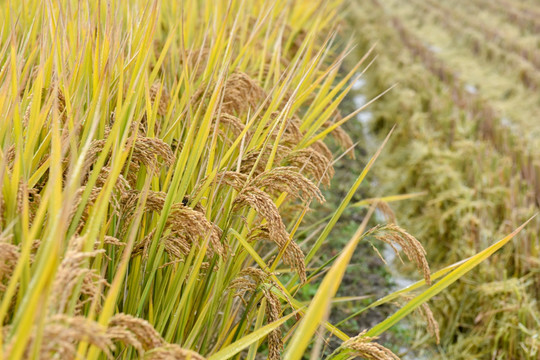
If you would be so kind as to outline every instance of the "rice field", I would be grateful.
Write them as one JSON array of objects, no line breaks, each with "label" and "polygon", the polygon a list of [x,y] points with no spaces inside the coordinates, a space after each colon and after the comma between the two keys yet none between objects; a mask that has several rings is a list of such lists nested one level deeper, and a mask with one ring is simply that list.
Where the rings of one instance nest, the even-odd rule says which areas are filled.
[{"label": "rice field", "polygon": [[[435,357],[443,359],[537,359],[540,353],[539,268],[538,212],[540,189],[537,112],[540,63],[537,13],[540,9],[533,1],[460,1],[460,8],[436,1],[256,0],[12,1],[0,5],[0,359],[209,359],[363,359],[386,360]],[[407,278],[407,287],[400,286],[400,275]]]}]

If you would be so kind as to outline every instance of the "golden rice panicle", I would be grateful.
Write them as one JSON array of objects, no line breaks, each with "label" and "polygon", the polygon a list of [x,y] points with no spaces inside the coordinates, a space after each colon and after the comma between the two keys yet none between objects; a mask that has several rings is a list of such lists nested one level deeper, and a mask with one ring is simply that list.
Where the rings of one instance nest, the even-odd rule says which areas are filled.
[{"label": "golden rice panicle", "polygon": [[156,229],[155,228],[149,232],[141,241],[136,244],[135,245],[132,250],[131,255],[133,257],[140,255],[145,259],[147,258],[148,254],[148,250],[152,240],[155,234]]},{"label": "golden rice panicle", "polygon": [[297,244],[291,240],[289,242],[289,236],[278,210],[272,198],[265,192],[254,186],[247,186],[240,192],[234,201],[236,209],[248,206],[252,208],[267,221],[270,238],[278,247],[280,251],[284,251],[284,261],[294,269],[298,274],[303,283],[306,279],[306,272],[303,252]]},{"label": "golden rice panicle", "polygon": [[237,172],[231,171],[225,171],[218,174],[217,178],[219,183],[230,186],[237,191],[241,191],[245,187],[248,180],[248,175]]},{"label": "golden rice panicle", "polygon": [[[242,159],[241,166],[239,171],[244,174],[252,174],[256,176],[259,175],[265,171],[273,149],[271,145],[267,145],[262,149],[255,149],[250,151],[246,153]],[[274,161],[276,163],[281,163],[284,157],[291,152],[291,149],[287,147],[282,145],[278,145],[277,150],[275,154]]]},{"label": "golden rice panicle", "polygon": [[[121,229],[120,234],[126,234],[137,209],[137,204],[142,196],[142,192],[138,190],[128,190],[119,202],[119,212],[123,220],[123,226]],[[146,202],[143,210],[147,212],[154,211],[158,213],[162,211],[165,201],[166,195],[164,192],[150,191],[146,191]]]},{"label": "golden rice panicle", "polygon": [[145,354],[145,359],[150,360],[206,360],[206,358],[194,351],[182,348],[176,344],[168,344],[161,347],[153,349]]},{"label": "golden rice panicle", "polygon": [[386,201],[377,201],[376,206],[377,210],[379,210],[387,221],[392,223],[396,223],[396,217],[394,212],[390,206]]},{"label": "golden rice panicle", "polygon": [[[249,175],[234,171],[223,171],[216,174],[215,179],[216,183],[222,186],[224,185],[232,187],[235,190],[239,192],[246,186],[248,180],[248,176]],[[192,192],[191,196],[195,197],[199,194],[202,189],[208,178],[204,178]]]},{"label": "golden rice panicle", "polygon": [[109,320],[108,329],[113,329],[109,337],[117,340],[121,340],[121,337],[116,337],[119,333],[119,329],[121,329],[125,332],[131,332],[133,336],[126,336],[122,339],[126,341],[133,341],[133,337],[137,340],[132,343],[126,343],[126,345],[130,345],[136,347],[141,347],[146,351],[152,349],[158,348],[166,344],[166,343],[162,337],[148,321],[123,313],[117,313]]},{"label": "golden rice panicle", "polygon": [[10,145],[1,155],[0,160],[3,167],[4,165],[7,169],[11,169],[13,165],[13,161],[14,161],[16,156],[16,152],[15,145]]},{"label": "golden rice panicle", "polygon": [[[80,342],[86,342],[98,347],[108,359],[113,359],[112,351],[114,351],[114,346],[104,327],[82,316],[70,316],[62,314],[49,316],[45,321],[43,332],[41,338],[38,358],[46,360],[51,359],[77,359],[77,349]],[[24,359],[29,359],[33,348],[36,343],[37,329],[34,328],[29,341],[25,348],[23,356]],[[6,358],[10,358],[13,343],[16,338],[16,334],[5,349]]]},{"label": "golden rice panicle", "polygon": [[[79,223],[79,230],[84,224],[84,220],[88,217],[90,208],[95,202],[99,195],[102,189],[101,187],[95,187],[90,190],[89,198],[88,196],[86,205],[83,211],[81,219]],[[74,200],[69,213],[68,218],[70,222],[72,221],[78,210],[78,209],[82,202],[84,193],[86,189],[86,186],[82,186],[76,191]]]},{"label": "golden rice panicle", "polygon": [[187,256],[191,250],[191,243],[187,237],[178,234],[176,235],[172,235],[168,236],[163,240],[165,249],[170,258],[177,260],[180,260]]},{"label": "golden rice panicle", "polygon": [[439,325],[431,309],[427,303],[423,303],[418,309],[421,315],[426,322],[427,328],[429,334],[435,337],[437,345],[440,343],[440,332]]},{"label": "golden rice panicle", "polygon": [[184,52],[180,58],[180,65],[184,65],[184,59],[186,59],[188,70],[188,76],[195,80],[199,79],[204,72],[205,71],[209,53],[209,48],[201,48],[199,49],[189,50]]},{"label": "golden rice panicle", "polygon": [[[281,304],[276,294],[275,294],[269,289],[262,290],[266,300],[266,306],[267,322],[270,323],[277,321],[280,318],[282,309]],[[277,360],[281,359],[281,352],[283,349],[283,344],[281,328],[279,327],[269,333],[268,338],[268,346],[269,350],[268,359],[273,360]]]},{"label": "golden rice panicle", "polygon": [[112,236],[106,235],[105,234],[103,241],[103,243],[107,245],[119,246],[123,246],[126,244],[122,242],[117,238]]},{"label": "golden rice panicle", "polygon": [[313,176],[316,182],[319,182],[328,187],[335,173],[332,163],[330,160],[318,152],[314,149],[310,147],[310,148],[301,149],[290,152],[283,160],[284,164],[298,168],[301,172]]},{"label": "golden rice panicle", "polygon": [[389,224],[378,228],[372,232],[376,232],[376,238],[390,245],[399,257],[399,252],[396,246],[396,244],[400,246],[407,256],[409,260],[415,263],[419,271],[423,274],[426,284],[431,285],[430,269],[426,257],[426,251],[418,240],[402,228],[395,224]]},{"label": "golden rice panicle", "polygon": [[243,115],[249,110],[255,110],[265,98],[266,94],[265,92],[254,79],[250,78],[247,74],[236,70],[234,73],[230,75],[225,84],[224,88],[223,105],[223,112],[230,114]]},{"label": "golden rice panicle", "polygon": [[231,281],[229,288],[235,290],[235,296],[241,299],[243,303],[247,306],[246,299],[243,297],[248,293],[254,293],[261,280],[265,279],[266,275],[263,271],[262,277],[255,272],[262,272],[262,270],[250,267],[241,271],[236,278]]},{"label": "golden rice panicle", "polygon": [[170,102],[170,95],[166,87],[162,86],[160,82],[156,82],[149,88],[150,99],[153,105],[157,101],[159,101],[157,109],[157,113],[161,116],[165,116],[167,112]]},{"label": "golden rice panicle", "polygon": [[0,292],[4,292],[6,287],[5,282],[9,281],[9,279],[15,267],[20,256],[20,251],[19,247],[11,243],[12,236],[8,236],[0,235]]},{"label": "golden rice panicle", "polygon": [[154,174],[158,172],[160,164],[157,159],[158,155],[162,159],[165,165],[170,166],[174,165],[175,157],[170,146],[160,139],[145,137],[137,137],[133,146],[132,158],[132,162],[143,164]]},{"label": "golden rice panicle", "polygon": [[356,356],[363,358],[367,360],[400,360],[398,356],[394,354],[391,350],[373,341],[377,340],[377,337],[371,337],[365,336],[366,331],[364,330],[357,336],[350,339],[343,343],[342,347],[349,350],[352,350]]},{"label": "golden rice panicle", "polygon": [[217,119],[220,125],[227,129],[231,131],[234,136],[236,137],[240,136],[241,132],[245,129],[245,124],[237,117],[233,115],[225,113],[222,113]]},{"label": "golden rice panicle", "polygon": [[[44,356],[40,358],[47,359],[47,354],[56,353],[63,359],[76,358],[76,351],[78,343],[83,342],[87,342],[101,349],[108,358],[113,358],[111,352],[114,348],[112,342],[106,334],[105,329],[100,325],[81,316],[70,317],[65,315],[53,315],[48,323],[45,327],[45,334],[43,337],[43,345],[41,352]],[[55,341],[58,344],[54,345]]]},{"label": "golden rice panicle", "polygon": [[[166,228],[171,230],[170,235],[166,236],[161,240],[169,256],[174,259],[180,259],[187,255],[191,249],[191,245],[200,238],[210,237],[209,240],[208,256],[212,257],[215,253],[224,258],[228,249],[227,245],[221,242],[222,231],[217,225],[210,222],[207,218],[203,207],[198,203],[194,209],[187,206],[182,203],[178,203],[173,205],[166,224]],[[128,191],[128,196],[123,199],[122,210],[123,215],[126,220],[123,232],[126,233],[128,224],[134,213],[135,208],[141,193],[136,190]],[[150,211],[161,212],[165,203],[166,193],[162,192],[148,191],[146,202],[145,211]],[[136,244],[132,252],[132,256],[142,255],[146,258],[148,248],[153,236],[154,230],[140,242]],[[184,200],[186,204],[190,201],[187,196]]]},{"label": "golden rice panicle", "polygon": [[227,250],[227,245],[222,243],[221,240],[222,231],[218,226],[210,222],[204,213],[191,208],[181,203],[173,204],[166,226],[171,229],[173,233],[179,234],[194,240],[198,237],[205,239],[208,235],[209,239],[209,246],[208,250],[210,258],[215,253],[222,257],[226,256]]},{"label": "golden rice panicle", "polygon": [[[122,209],[123,204],[132,191],[128,180],[121,174],[119,174],[116,179],[113,190],[112,195],[109,201],[112,207],[113,213],[119,216]],[[104,188],[107,181],[109,177],[112,169],[108,166],[103,166],[100,171],[96,180],[95,187],[97,189]]]},{"label": "golden rice panicle", "polygon": [[283,143],[288,144],[297,145],[302,141],[304,137],[304,133],[300,129],[301,123],[302,125],[302,120],[295,114],[287,120],[285,130],[282,141]]},{"label": "golden rice panicle", "polygon": [[141,343],[136,336],[136,335],[123,325],[114,325],[116,326],[111,326],[107,328],[106,333],[109,339],[113,342],[117,342],[121,343],[126,346],[131,346],[137,351],[139,358],[143,358],[144,354],[144,349]]},{"label": "golden rice panicle", "polygon": [[81,312],[83,306],[89,302],[93,302],[99,311],[103,296],[103,287],[109,286],[107,282],[96,270],[84,266],[86,262],[100,254],[104,254],[105,250],[102,249],[85,252],[82,250],[85,239],[83,236],[71,239],[64,257],[58,268],[52,287],[52,294],[54,295],[55,301],[51,303],[51,311],[54,313],[61,313],[66,312],[71,301],[78,286],[80,286],[78,297],[76,304],[76,313]]},{"label": "golden rice panicle", "polygon": [[263,239],[268,240],[270,239],[269,230],[267,224],[260,224],[255,227],[251,229],[250,230],[246,238],[247,242],[254,242],[258,240],[262,240]]},{"label": "golden rice panicle", "polygon": [[[267,322],[270,323],[279,320],[282,310],[281,304],[278,297],[267,287],[276,285],[271,281],[268,273],[260,269],[252,267],[244,268],[239,274],[238,277],[233,280],[229,288],[236,290],[236,296],[240,297],[245,306],[247,303],[244,298],[247,292],[253,293],[260,288],[266,301],[266,308]],[[283,346],[281,328],[279,327],[268,334],[268,344],[269,352],[268,359],[277,360],[281,358],[281,353]]]},{"label": "golden rice panicle", "polygon": [[[138,202],[143,193],[138,190],[127,190],[122,198],[121,197],[120,211],[126,220],[124,221],[129,224],[129,219],[133,216]],[[149,212],[154,211],[158,213],[162,211],[165,202],[166,196],[165,192],[152,191],[150,190],[146,192],[146,199],[145,206],[144,210]]]},{"label": "golden rice panicle", "polygon": [[30,223],[33,219],[41,200],[41,197],[39,193],[38,189],[32,188],[28,188],[28,185],[24,182],[20,181],[17,196],[17,209],[18,213],[21,213],[23,208],[23,203],[26,201],[29,207],[29,211]]},{"label": "golden rice panicle", "polygon": [[87,177],[89,173],[92,166],[97,160],[100,154],[103,150],[107,140],[101,139],[97,140],[93,140],[90,144],[89,150],[87,152],[83,163],[82,170],[82,174]]},{"label": "golden rice panicle", "polygon": [[[425,302],[415,309],[415,313],[420,315],[425,322],[427,331],[431,336],[435,337],[436,343],[439,344],[440,342],[440,332],[439,325],[428,303],[429,302]],[[401,297],[408,301],[412,300],[415,296],[402,294]]]},{"label": "golden rice panicle", "polygon": [[297,199],[302,197],[308,200],[314,197],[322,204],[325,200],[319,188],[299,172],[297,168],[290,166],[288,167],[282,167],[274,168],[255,177],[251,182],[251,186],[262,189],[263,188],[269,191],[286,192]]},{"label": "golden rice panicle", "polygon": [[284,131],[279,140],[280,144],[289,148],[293,148],[300,143],[303,139],[304,135],[300,129],[301,121],[296,114],[291,117],[283,119],[285,120],[278,119],[282,114],[276,111],[270,114],[271,121],[265,126],[265,130],[269,131],[268,136],[274,143],[280,134],[281,130],[279,126],[274,126],[275,121],[284,121],[285,123]]},{"label": "golden rice panicle", "polygon": [[[119,174],[115,182],[114,189],[120,199],[125,198],[129,194],[131,187],[127,181],[122,174]],[[111,168],[108,166],[103,166],[99,172],[98,177],[96,181],[95,186],[100,187],[104,187],[107,180],[111,172]]]},{"label": "golden rice panicle", "polygon": [[[331,133],[338,145],[343,149],[347,149],[351,148],[354,144],[350,136],[341,126],[337,126]],[[326,128],[332,126],[337,122],[343,119],[341,114],[337,109],[334,113],[333,118],[322,125]],[[349,152],[349,157],[354,159],[354,152]]]},{"label": "golden rice panicle", "polygon": [[312,148],[330,161],[334,160],[333,159],[333,154],[332,152],[324,142],[320,140],[318,140],[312,144],[311,147]]}]

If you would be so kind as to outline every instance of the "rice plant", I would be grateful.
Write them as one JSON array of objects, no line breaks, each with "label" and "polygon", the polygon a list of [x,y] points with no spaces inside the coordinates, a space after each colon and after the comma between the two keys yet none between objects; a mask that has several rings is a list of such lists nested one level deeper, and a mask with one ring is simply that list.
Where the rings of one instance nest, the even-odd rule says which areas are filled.
[{"label": "rice plant", "polygon": [[[320,188],[332,181],[334,161],[355,146],[342,126],[364,108],[342,117],[338,107],[357,77],[367,70],[369,52],[343,74],[342,66],[353,45],[340,34],[342,3],[336,0],[254,1],[72,1],[44,2],[32,0],[21,2],[4,2],[0,7],[0,251],[0,359],[69,359],[142,358],[155,359],[302,358],[311,351],[311,358],[345,359],[357,356],[375,359],[394,359],[398,357],[375,340],[382,333],[437,294],[508,242],[522,227],[468,259],[431,274],[421,242],[396,225],[368,226],[378,200],[364,214],[364,220],[339,256],[318,269],[310,268],[321,247],[382,151],[390,133],[375,152],[323,230],[305,235],[303,220],[313,201],[324,202]],[[352,338],[327,321],[328,309],[358,242],[371,236],[402,249],[424,278],[403,293],[428,285],[390,318]],[[322,283],[308,307],[294,299],[299,288],[324,275]],[[342,346],[326,350],[321,333],[338,338]],[[330,135],[341,145],[340,153],[333,153],[325,143]],[[400,294],[391,294],[377,303],[386,303]]]}]

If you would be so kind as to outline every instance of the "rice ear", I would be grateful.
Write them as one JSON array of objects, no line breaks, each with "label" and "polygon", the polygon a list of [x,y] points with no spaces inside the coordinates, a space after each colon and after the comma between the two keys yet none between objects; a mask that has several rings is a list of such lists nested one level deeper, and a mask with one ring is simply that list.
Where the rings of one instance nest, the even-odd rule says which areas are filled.
[{"label": "rice ear", "polygon": [[333,155],[331,151],[328,147],[323,141],[319,140],[318,140],[312,144],[311,147],[312,148],[330,161],[334,160],[333,159]]},{"label": "rice ear", "polygon": [[23,202],[28,202],[29,208],[29,212],[30,222],[32,222],[35,213],[38,207],[41,200],[41,197],[38,189],[34,188],[28,188],[28,185],[24,182],[20,180],[17,195],[17,209],[20,214],[23,208]]},{"label": "rice ear", "polygon": [[267,220],[270,238],[278,247],[280,251],[284,251],[284,261],[296,270],[303,282],[306,280],[306,272],[303,253],[299,246],[294,242],[289,240],[289,235],[287,231],[276,206],[268,194],[256,187],[250,186],[240,192],[234,202],[236,210],[244,206],[249,206]]},{"label": "rice ear", "polygon": [[395,224],[390,224],[382,226],[377,226],[369,231],[368,234],[374,234],[375,238],[390,245],[399,257],[399,252],[395,245],[399,245],[403,250],[407,256],[409,260],[415,263],[419,271],[423,274],[426,284],[431,285],[430,269],[426,257],[426,251],[418,240],[402,228]]},{"label": "rice ear", "polygon": [[364,330],[357,336],[350,339],[343,343],[342,347],[345,349],[352,350],[355,354],[357,356],[364,358],[368,360],[399,360],[399,357],[395,355],[392,351],[385,347],[373,341],[378,337],[371,337],[365,336],[366,331]]},{"label": "rice ear", "polygon": [[245,128],[244,124],[240,119],[235,116],[225,113],[223,113],[218,119],[219,125],[222,125],[233,133],[235,137],[238,137]]},{"label": "rice ear", "polygon": [[206,358],[194,351],[182,348],[176,344],[168,344],[161,347],[152,350],[146,353],[144,359],[151,360],[206,360]]},{"label": "rice ear", "polygon": [[[339,145],[343,149],[347,149],[351,148],[354,144],[351,138],[347,132],[340,126],[337,126],[331,133],[334,138]],[[324,128],[332,126],[336,122],[338,122],[343,119],[341,113],[337,110],[336,110],[332,119],[323,124]],[[349,157],[354,159],[354,152],[349,152]]]},{"label": "rice ear", "polygon": [[156,229],[154,229],[144,237],[143,240],[136,244],[133,248],[131,253],[131,257],[134,257],[138,255],[142,255],[144,259],[146,259],[148,255],[148,249],[150,245],[152,239],[153,239]]},{"label": "rice ear", "polygon": [[[161,116],[165,116],[170,102],[170,96],[168,91],[163,85],[163,88],[160,82],[155,82],[151,87],[149,91],[151,103],[156,103],[154,102],[159,101],[157,113]],[[160,92],[160,87],[161,89],[161,95]],[[159,97],[158,99],[158,95],[160,95]]]},{"label": "rice ear", "polygon": [[20,256],[20,250],[19,246],[12,244],[10,240],[13,237],[5,237],[0,235],[0,293],[5,291],[4,279],[8,281],[13,271]]},{"label": "rice ear", "polygon": [[252,242],[263,239],[270,239],[269,230],[267,224],[261,224],[257,226],[250,230],[246,238],[247,242]]},{"label": "rice ear", "polygon": [[93,140],[90,144],[89,150],[87,152],[83,163],[82,170],[82,175],[88,175],[91,167],[96,161],[99,155],[103,150],[106,142],[103,138],[99,140]]},{"label": "rice ear", "polygon": [[[248,292],[254,293],[259,287],[262,291],[263,295],[266,300],[266,308],[267,322],[270,323],[279,320],[282,309],[279,299],[267,286],[274,286],[275,284],[271,281],[268,273],[260,269],[252,267],[249,267],[242,270],[239,274],[237,278],[233,280],[229,288],[236,290],[236,296],[241,298],[245,305],[247,304],[243,296]],[[268,342],[269,352],[268,359],[275,360],[281,359],[281,352],[283,348],[281,329],[279,327],[268,334]]]},{"label": "rice ear", "polygon": [[203,212],[197,211],[180,203],[177,203],[172,206],[171,212],[167,221],[166,227],[170,229],[175,233],[183,235],[185,237],[197,237],[204,238],[209,235],[209,257],[216,253],[223,258],[227,252],[227,246],[221,242],[222,231],[217,225],[213,224],[208,220]]},{"label": "rice ear", "polygon": [[[205,70],[208,58],[209,52],[209,48],[202,48],[186,51],[185,58],[187,61],[188,69],[191,70],[189,74],[191,78],[195,80],[199,79]],[[184,60],[184,57],[180,57],[180,64],[183,64]]]},{"label": "rice ear", "polygon": [[[128,343],[125,345],[132,345],[141,346],[145,351],[151,349],[160,347],[166,344],[166,343],[161,336],[148,321],[123,313],[117,313],[109,321],[108,328],[121,328],[132,333],[137,341],[133,344]],[[126,338],[124,340],[131,340],[132,337]]]},{"label": "rice ear", "polygon": [[156,158],[161,157],[166,166],[171,166],[175,162],[175,157],[170,146],[161,140],[156,138],[142,137],[137,137],[133,146],[132,161],[143,164],[154,174],[159,170],[159,164]]},{"label": "rice ear", "polygon": [[[267,289],[264,289],[263,293],[266,299],[266,306],[267,322],[270,323],[277,321],[280,318],[282,309],[281,304],[278,298],[274,293]],[[277,360],[281,359],[281,352],[283,349],[283,344],[281,328],[279,327],[269,333],[268,338],[268,346],[269,350],[268,359],[273,360]]]},{"label": "rice ear", "polygon": [[318,187],[300,173],[296,167],[279,167],[278,168],[274,168],[255,177],[250,183],[251,186],[259,188],[264,188],[270,191],[286,192],[296,198],[300,198],[303,194],[303,197],[309,200],[314,197],[321,203],[325,202],[324,197]]},{"label": "rice ear", "polygon": [[[215,182],[221,185],[226,185],[231,187],[237,191],[241,191],[246,185],[248,179],[248,175],[240,172],[230,171],[223,171],[218,173],[215,177]],[[192,196],[197,197],[203,186],[206,182],[207,178],[200,181],[198,186],[192,191]],[[187,202],[184,204],[187,205]]]},{"label": "rice ear", "polygon": [[286,165],[298,168],[302,172],[313,176],[316,182],[320,182],[328,187],[335,173],[333,166],[330,160],[318,152],[314,149],[310,147],[310,148],[296,150],[287,155],[283,161]]},{"label": "rice ear", "polygon": [[[266,146],[261,150],[257,149],[247,152],[242,159],[240,169],[240,173],[248,175],[252,173],[256,176],[259,175],[265,171],[272,151],[272,146]],[[281,163],[286,156],[293,150],[287,147],[282,145],[278,145],[274,160],[275,163]]]},{"label": "rice ear", "polygon": [[440,344],[440,334],[439,325],[433,314],[430,307],[429,307],[428,303],[424,303],[418,308],[421,315],[424,319],[426,321],[428,333],[433,336],[434,336],[436,340],[436,344]]},{"label": "rice ear", "polygon": [[[87,218],[89,211],[90,207],[94,204],[100,193],[102,189],[101,187],[95,187],[90,190],[90,193],[85,207],[82,215],[81,220],[80,226],[82,226],[83,221]],[[77,212],[78,208],[81,204],[83,194],[86,189],[86,186],[82,186],[77,190],[75,194],[75,198],[70,211],[68,218],[70,222],[71,222]]]},{"label": "rice ear", "polygon": [[190,253],[191,249],[191,244],[189,240],[184,236],[179,234],[175,236],[168,236],[163,240],[164,244],[165,250],[169,256],[173,259],[182,259]]},{"label": "rice ear", "polygon": [[[439,325],[428,303],[429,302],[423,302],[420,306],[416,308],[415,313],[419,314],[425,322],[428,333],[435,338],[436,344],[440,344],[440,332]],[[411,295],[401,294],[400,296],[407,301],[411,300],[415,297]],[[397,302],[396,305],[401,306]]]},{"label": "rice ear", "polygon": [[95,257],[106,252],[102,249],[86,252],[82,252],[82,246],[84,242],[84,237],[77,237],[70,240],[68,246],[68,250],[58,268],[52,287],[52,293],[56,301],[51,304],[51,313],[62,313],[67,311],[75,289],[82,279],[82,285],[79,291],[80,295],[76,306],[76,312],[79,312],[84,304],[90,301],[96,304],[98,310],[100,309],[101,299],[104,298],[101,288],[108,285],[107,281],[95,270],[84,266],[85,262]]},{"label": "rice ear", "polygon": [[259,86],[255,80],[251,78],[245,73],[236,71],[228,78],[224,86],[223,105],[222,105],[224,113],[240,115],[247,113],[248,110],[253,110],[257,108],[262,100],[266,97],[264,90]]},{"label": "rice ear", "polygon": [[112,326],[108,328],[106,332],[109,339],[114,342],[120,342],[126,346],[130,346],[136,349],[140,358],[144,357],[144,349],[141,343],[134,333],[124,326],[120,325],[118,326]]},{"label": "rice ear", "polygon": [[378,201],[376,204],[377,209],[381,212],[388,222],[395,223],[396,223],[396,217],[394,212],[388,203],[384,201]]},{"label": "rice ear", "polygon": [[[81,316],[70,316],[62,314],[56,314],[47,318],[44,326],[38,355],[40,359],[66,359],[68,360],[77,358],[77,350],[79,343],[86,342],[98,347],[108,359],[113,359],[112,351],[114,350],[114,345],[106,333],[105,328],[100,325],[96,322],[89,320]],[[33,329],[34,333],[30,334],[30,340],[26,346],[23,356],[25,359],[30,358],[30,352],[34,346],[37,329]],[[5,350],[6,358],[10,358],[10,353],[15,336]]]}]

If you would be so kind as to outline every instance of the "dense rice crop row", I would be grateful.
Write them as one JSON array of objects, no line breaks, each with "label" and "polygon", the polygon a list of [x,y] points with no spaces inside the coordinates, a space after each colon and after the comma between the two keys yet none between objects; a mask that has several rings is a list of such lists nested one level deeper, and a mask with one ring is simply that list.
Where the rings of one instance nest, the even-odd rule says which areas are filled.
[{"label": "dense rice crop row", "polygon": [[[338,117],[337,106],[349,88],[350,75],[339,81],[335,80],[347,49],[335,39],[336,2],[243,2],[165,1],[57,2],[32,1],[1,6],[0,127],[1,249],[0,358],[111,358],[196,359],[212,355],[215,360],[237,356],[253,359],[259,351],[277,359],[287,343],[287,358],[300,358],[323,316],[299,322],[306,310],[293,299],[299,286],[309,282],[306,267],[332,227],[310,244],[312,250],[305,256],[295,237],[311,201],[325,201],[318,187],[332,178],[334,156],[323,141],[332,133],[348,150],[353,144],[339,126],[349,118]],[[333,327],[342,342],[350,338]]]}]

